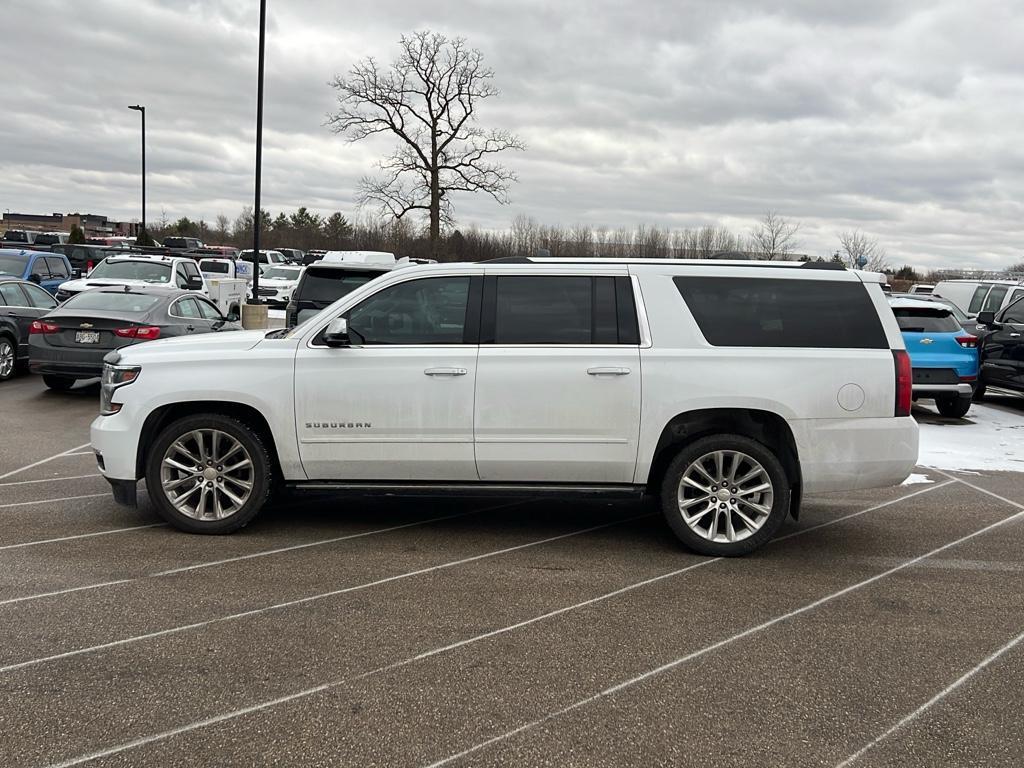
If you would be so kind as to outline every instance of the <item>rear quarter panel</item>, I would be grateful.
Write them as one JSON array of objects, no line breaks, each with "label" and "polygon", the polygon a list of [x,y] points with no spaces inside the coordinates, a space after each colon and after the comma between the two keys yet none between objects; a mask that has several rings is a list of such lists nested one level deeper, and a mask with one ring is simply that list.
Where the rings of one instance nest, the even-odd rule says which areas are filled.
[{"label": "rear quarter panel", "polygon": [[[895,393],[894,361],[891,349],[818,349],[767,347],[716,347],[709,345],[671,278],[688,273],[685,267],[668,269],[644,266],[630,267],[638,278],[651,329],[652,347],[640,350],[643,381],[640,447],[635,482],[646,482],[658,440],[665,425],[679,413],[709,408],[735,408],[763,410],[780,416],[790,424],[805,471],[818,465],[815,457],[828,455],[849,465],[863,445],[846,441],[844,447],[817,441],[818,425],[834,432],[845,424],[853,428],[859,423],[876,420],[877,427],[893,420]],[[878,284],[865,286],[878,313],[891,348],[903,348],[901,332]],[[821,272],[781,269],[771,275],[806,280],[811,291],[816,280],[860,280],[852,273]],[[749,275],[744,268],[731,267],[718,270],[701,265],[699,276],[764,276],[760,270]],[[917,456],[916,426],[912,443],[903,445],[901,454]]]}]

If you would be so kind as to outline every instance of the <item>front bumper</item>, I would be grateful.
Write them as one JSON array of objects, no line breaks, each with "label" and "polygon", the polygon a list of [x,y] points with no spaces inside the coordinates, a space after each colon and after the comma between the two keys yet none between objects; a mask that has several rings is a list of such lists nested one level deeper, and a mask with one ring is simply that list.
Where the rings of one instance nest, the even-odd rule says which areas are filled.
[{"label": "front bumper", "polygon": [[133,415],[124,411],[108,416],[96,416],[90,428],[91,448],[96,452],[98,467],[102,475],[110,482],[130,482],[133,486],[139,478],[138,469],[138,447],[141,434],[142,424]]}]

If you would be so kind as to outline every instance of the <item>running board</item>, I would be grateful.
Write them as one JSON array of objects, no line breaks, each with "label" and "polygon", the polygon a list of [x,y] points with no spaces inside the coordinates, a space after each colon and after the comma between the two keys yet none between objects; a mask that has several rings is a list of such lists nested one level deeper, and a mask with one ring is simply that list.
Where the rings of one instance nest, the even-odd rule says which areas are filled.
[{"label": "running board", "polygon": [[296,491],[325,492],[395,496],[450,496],[483,497],[496,496],[638,498],[644,494],[645,487],[641,485],[593,485],[514,483],[495,484],[478,482],[454,483],[385,483],[375,482],[309,481],[286,484],[288,488]]}]

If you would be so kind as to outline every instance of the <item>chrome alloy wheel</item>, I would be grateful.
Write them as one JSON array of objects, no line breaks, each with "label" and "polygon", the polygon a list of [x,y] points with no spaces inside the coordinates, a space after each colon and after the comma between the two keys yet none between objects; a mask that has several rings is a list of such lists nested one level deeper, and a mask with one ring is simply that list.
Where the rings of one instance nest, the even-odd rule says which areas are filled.
[{"label": "chrome alloy wheel", "polygon": [[770,477],[762,465],[750,456],[738,451],[722,450],[708,453],[695,460],[683,472],[678,491],[678,505],[683,521],[696,534],[709,542],[728,543],[742,541],[759,531],[768,519],[773,507],[774,491]]},{"label": "chrome alloy wheel", "polygon": [[182,514],[198,520],[221,520],[237,513],[246,503],[252,494],[255,478],[252,458],[242,444],[228,433],[214,429],[200,429],[185,433],[170,444],[161,461],[160,476],[162,489],[169,502]]},{"label": "chrome alloy wheel", "polygon": [[0,338],[0,379],[8,378],[13,372],[15,365],[15,353],[14,346],[5,338]]}]

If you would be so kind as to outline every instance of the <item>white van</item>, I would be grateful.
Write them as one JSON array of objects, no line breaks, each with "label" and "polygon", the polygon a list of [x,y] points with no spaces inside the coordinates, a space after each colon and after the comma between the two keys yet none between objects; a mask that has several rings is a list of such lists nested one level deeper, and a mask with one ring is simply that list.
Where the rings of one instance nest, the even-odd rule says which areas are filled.
[{"label": "white van", "polygon": [[983,311],[999,312],[1003,308],[1024,296],[1024,285],[1020,281],[1006,280],[977,280],[957,279],[940,281],[934,288],[933,295],[941,297],[953,302],[961,309],[972,317]]},{"label": "white van", "polygon": [[395,254],[388,252],[364,251],[332,251],[325,252],[322,258],[323,262],[334,263],[349,262],[354,263],[394,265],[397,261]]}]

